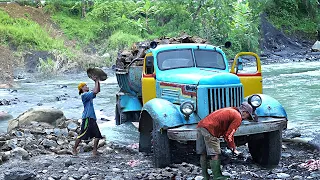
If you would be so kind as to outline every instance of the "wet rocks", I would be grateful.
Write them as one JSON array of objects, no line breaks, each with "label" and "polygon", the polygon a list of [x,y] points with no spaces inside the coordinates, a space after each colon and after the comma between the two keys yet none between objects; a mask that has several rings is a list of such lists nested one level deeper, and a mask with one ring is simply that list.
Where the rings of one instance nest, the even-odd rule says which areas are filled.
[{"label": "wet rocks", "polygon": [[312,49],[311,47],[312,52],[320,52],[320,41],[316,41],[312,47]]},{"label": "wet rocks", "polygon": [[56,97],[56,101],[63,101],[68,99],[66,98],[70,98],[70,97],[66,92],[65,94],[57,96]]},{"label": "wet rocks", "polygon": [[14,99],[0,99],[0,106],[4,106],[9,105],[16,104],[21,101],[17,98],[12,98]]},{"label": "wet rocks", "polygon": [[11,169],[4,172],[5,176],[4,175],[4,180],[31,180],[35,179],[36,175],[34,172],[30,171],[29,171],[21,168],[17,168],[15,169]]},{"label": "wet rocks", "polygon": [[[76,137],[77,137],[80,131],[80,123],[76,120],[64,120],[63,123],[54,122],[64,118],[63,113],[54,109],[38,109],[36,110],[32,109],[23,114],[25,118],[17,118],[20,122],[19,126],[12,126],[8,132],[8,133],[0,135],[0,163],[13,159],[27,160],[31,157],[43,154],[70,154]],[[83,152],[87,152],[92,150],[93,142],[88,141],[80,144]],[[105,146],[105,141],[101,140],[99,143],[99,147]]]},{"label": "wet rocks", "polygon": [[0,121],[3,121],[8,120],[13,118],[14,117],[6,112],[2,111],[0,111]]},{"label": "wet rocks", "polygon": [[[195,154],[191,154],[181,163],[174,163],[165,168],[154,168],[152,164],[152,156],[143,153],[139,153],[135,146],[127,145],[121,145],[110,142],[104,143],[106,144],[98,149],[102,153],[97,157],[91,157],[91,153],[81,152],[77,157],[67,154],[54,154],[49,153],[42,155],[34,156],[30,156],[30,160],[20,160],[11,158],[11,160],[0,167],[0,172],[6,169],[13,169],[13,167],[22,166],[26,172],[34,172],[38,179],[95,179],[99,180],[112,179],[134,180],[159,179],[176,179],[187,180],[202,179],[201,174],[201,169],[198,163],[198,159],[194,161],[190,161],[192,156],[198,156]],[[320,158],[319,154],[315,154],[312,150],[306,149],[302,146],[298,146],[291,144],[285,144],[285,148],[282,152],[298,155],[283,158],[277,167],[273,169],[265,169],[253,163],[246,146],[239,147],[239,150],[245,154],[248,158],[243,161],[231,155],[224,155],[222,158],[225,163],[222,168],[223,174],[231,176],[231,179],[279,179],[318,179],[320,174],[316,171],[308,171],[308,169],[299,166],[306,159],[312,158],[315,159]],[[0,173],[0,179],[5,175]],[[209,173],[212,177],[212,171],[208,170]],[[58,137],[60,140],[62,137]]]},{"label": "wet rocks", "polygon": [[[80,129],[80,123],[76,120],[69,119],[65,121],[64,126],[59,127],[43,122],[32,122],[26,127],[14,129],[9,133],[0,135],[0,159],[2,163],[0,167],[0,179],[20,178],[52,179],[74,179],[79,180],[94,179],[98,180],[115,179],[131,180],[162,179],[176,179],[187,180],[202,179],[198,155],[193,151],[177,159],[179,152],[174,153],[174,162],[169,166],[165,168],[154,168],[152,161],[152,154],[139,153],[138,143],[127,145],[116,144],[112,142],[107,142],[108,139],[99,141],[99,149],[100,155],[96,157],[91,156],[93,141],[82,142],[79,147],[80,153],[76,156],[71,155],[71,151],[74,144],[75,138],[78,134]],[[315,179],[320,178],[318,170],[312,170],[300,165],[303,163],[311,164],[320,158],[319,153],[309,147],[291,142],[284,142],[282,148],[282,153],[281,160],[278,166],[273,169],[265,169],[254,163],[251,157],[247,146],[241,146],[237,149],[242,152],[245,158],[238,158],[229,153],[223,147],[222,165],[222,170],[223,174],[231,176],[231,179],[305,179]],[[291,136],[289,132],[287,137],[295,137],[296,135]],[[212,176],[212,171],[208,169],[209,174]],[[17,167],[21,167],[20,171]]]}]

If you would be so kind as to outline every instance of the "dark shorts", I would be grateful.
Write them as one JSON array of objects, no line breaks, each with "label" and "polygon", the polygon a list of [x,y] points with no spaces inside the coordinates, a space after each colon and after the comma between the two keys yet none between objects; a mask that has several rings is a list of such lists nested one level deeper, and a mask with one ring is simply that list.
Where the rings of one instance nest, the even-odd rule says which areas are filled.
[{"label": "dark shorts", "polygon": [[201,154],[205,153],[208,155],[215,156],[213,155],[221,154],[220,143],[220,142],[219,138],[213,136],[204,128],[197,128],[197,135],[196,146],[196,150],[197,154]]},{"label": "dark shorts", "polygon": [[82,119],[81,130],[80,135],[76,138],[83,140],[88,140],[94,138],[102,138],[102,136],[100,132],[99,128],[95,119],[89,118],[85,118],[87,119]]}]

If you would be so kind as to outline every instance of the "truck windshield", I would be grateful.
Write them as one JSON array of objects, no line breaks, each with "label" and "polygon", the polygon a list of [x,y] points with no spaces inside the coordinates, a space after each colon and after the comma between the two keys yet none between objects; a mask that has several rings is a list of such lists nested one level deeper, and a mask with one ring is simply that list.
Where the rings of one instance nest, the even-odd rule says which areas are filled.
[{"label": "truck windshield", "polygon": [[226,68],[225,62],[223,57],[219,52],[211,50],[196,50],[194,51],[196,62],[197,67],[209,68],[224,69]]},{"label": "truck windshield", "polygon": [[157,56],[157,60],[158,66],[160,70],[166,70],[170,69],[179,68],[194,67],[194,61],[192,55],[192,50],[190,49],[181,49],[179,50],[173,50],[160,52]]},{"label": "truck windshield", "polygon": [[219,52],[212,50],[194,50],[194,52],[195,62],[192,53],[192,49],[180,49],[176,50],[173,50],[165,51],[158,53],[157,57],[157,61],[159,69],[161,70],[165,70],[179,68],[195,67],[194,61],[195,63],[196,61],[196,66],[199,67],[204,68],[208,68],[225,69],[226,65],[223,56]]}]

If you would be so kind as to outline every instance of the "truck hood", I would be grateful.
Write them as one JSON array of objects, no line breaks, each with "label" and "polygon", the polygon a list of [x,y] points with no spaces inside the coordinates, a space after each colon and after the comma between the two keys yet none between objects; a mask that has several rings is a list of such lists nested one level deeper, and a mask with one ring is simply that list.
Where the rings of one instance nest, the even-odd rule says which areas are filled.
[{"label": "truck hood", "polygon": [[158,81],[163,82],[167,82],[183,84],[202,85],[221,85],[234,84],[238,84],[240,83],[240,79],[235,75],[225,71],[200,68],[182,68],[180,69],[175,69],[163,71],[159,73],[157,73],[156,77]]}]

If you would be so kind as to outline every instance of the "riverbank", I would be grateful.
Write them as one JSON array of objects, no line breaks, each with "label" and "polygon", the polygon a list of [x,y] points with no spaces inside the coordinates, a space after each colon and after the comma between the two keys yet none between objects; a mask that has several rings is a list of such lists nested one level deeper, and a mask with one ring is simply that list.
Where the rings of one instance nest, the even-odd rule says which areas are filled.
[{"label": "riverbank", "polygon": [[[185,157],[185,161],[177,164],[173,164],[169,167],[163,168],[154,168],[152,165],[151,156],[139,153],[134,143],[132,146],[122,146],[108,142],[106,146],[99,149],[101,153],[99,157],[91,157],[91,152],[81,153],[77,157],[70,155],[41,155],[33,157],[28,160],[15,159],[8,163],[2,164],[0,168],[1,173],[0,178],[3,179],[10,177],[34,177],[34,179],[47,179],[51,180],[58,179],[65,180],[82,179],[80,180],[91,179],[99,180],[124,179],[126,180],[139,179],[201,179],[201,169],[197,161],[198,157],[194,154],[190,154]],[[283,143],[283,151],[281,160],[278,166],[273,169],[265,169],[253,163],[247,151],[247,147],[243,147],[239,148],[244,154],[246,158],[242,159],[238,159],[228,154],[224,156],[222,172],[232,177],[230,179],[295,179],[320,179],[320,171],[310,171],[300,165],[312,159],[319,159],[319,153],[312,150],[307,147],[296,144]]]},{"label": "riverbank", "polygon": [[[127,145],[119,144],[115,143],[107,138],[100,140],[99,147],[99,156],[94,157],[91,155],[92,141],[80,143],[80,152],[77,157],[70,154],[74,143],[74,138],[79,129],[79,123],[75,120],[67,120],[63,127],[56,127],[43,123],[30,123],[33,125],[22,126],[8,134],[3,134],[0,136],[2,149],[1,158],[4,162],[0,167],[0,179],[9,180],[39,179],[58,180],[56,179],[67,180],[110,180],[116,179],[120,180],[147,179],[202,179],[201,174],[201,169],[199,165],[199,156],[194,152],[193,148],[185,148],[186,152],[172,152],[173,162],[169,167],[163,168],[154,168],[152,164],[152,154],[147,154],[138,152],[138,140]],[[316,165],[314,160],[320,161],[320,152],[305,144],[289,142],[284,142],[282,146],[282,151],[281,160],[278,166],[271,169],[264,168],[254,163],[248,151],[248,147],[244,146],[238,147],[239,151],[243,152],[243,157],[240,158],[234,157],[230,151],[224,148],[222,156],[223,173],[230,176],[230,179],[320,179],[320,166]],[[284,136],[297,136],[296,134],[288,133],[284,132]],[[181,148],[187,146],[180,144]]]}]

